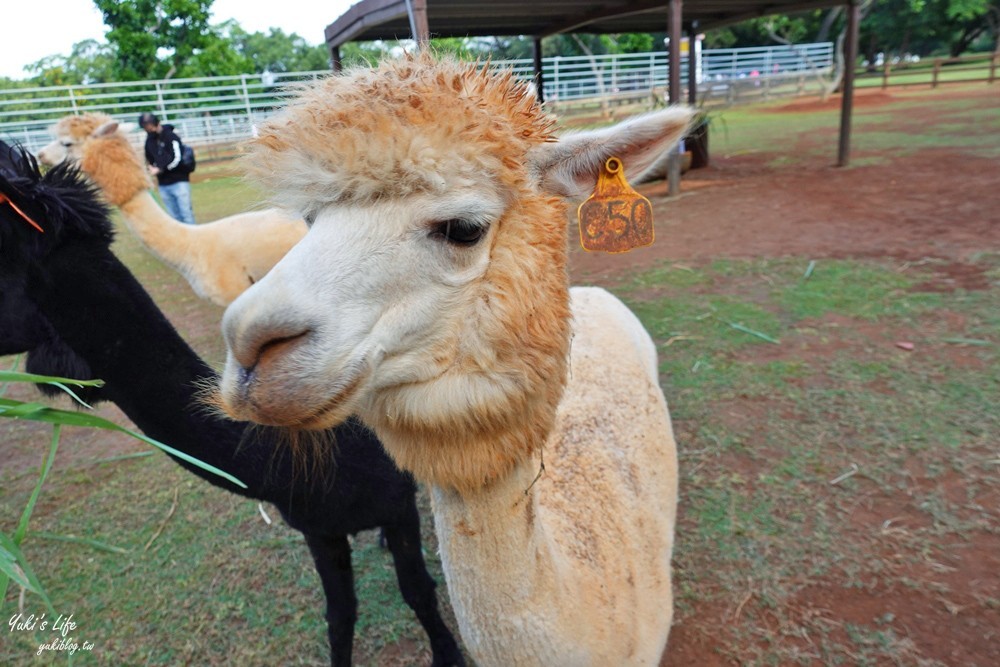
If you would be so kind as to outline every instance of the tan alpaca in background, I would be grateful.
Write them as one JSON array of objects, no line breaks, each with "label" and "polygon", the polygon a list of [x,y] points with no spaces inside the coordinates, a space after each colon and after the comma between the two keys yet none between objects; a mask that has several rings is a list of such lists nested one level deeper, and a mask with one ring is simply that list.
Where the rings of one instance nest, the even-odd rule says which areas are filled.
[{"label": "tan alpaca in background", "polygon": [[548,118],[524,85],[504,76],[424,55],[320,81],[261,128],[246,165],[281,204],[315,218],[309,233],[267,276],[230,306],[222,323],[229,353],[218,400],[233,417],[307,429],[327,428],[356,413],[376,432],[398,464],[432,486],[433,509],[445,576],[464,642],[479,666],[596,666],[657,665],[664,651],[672,619],[671,562],[677,497],[676,447],[658,376],[655,345],[634,314],[602,288],[568,288],[566,197],[583,198],[610,156],[620,157],[630,175],[641,171],[685,133],[692,111],[678,107],[606,129],[555,139]]},{"label": "tan alpaca in background", "polygon": [[193,227],[174,220],[160,207],[151,194],[152,185],[143,159],[129,141],[125,131],[111,117],[104,114],[84,114],[64,118],[51,129],[56,139],[38,153],[41,163],[52,165],[71,159],[99,187],[108,201],[121,209],[127,224],[149,250],[185,277],[197,295],[223,306],[227,305],[252,284],[260,280],[303,236],[307,229],[304,220],[275,209],[247,212]]}]

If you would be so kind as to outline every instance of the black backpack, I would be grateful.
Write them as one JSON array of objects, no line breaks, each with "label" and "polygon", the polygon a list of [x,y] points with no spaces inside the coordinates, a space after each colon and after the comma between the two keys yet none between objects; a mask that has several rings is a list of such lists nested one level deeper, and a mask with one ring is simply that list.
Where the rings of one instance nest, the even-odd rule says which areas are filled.
[{"label": "black backpack", "polygon": [[188,172],[194,172],[196,168],[196,160],[194,150],[189,146],[183,143],[181,150],[182,154],[181,163]]}]

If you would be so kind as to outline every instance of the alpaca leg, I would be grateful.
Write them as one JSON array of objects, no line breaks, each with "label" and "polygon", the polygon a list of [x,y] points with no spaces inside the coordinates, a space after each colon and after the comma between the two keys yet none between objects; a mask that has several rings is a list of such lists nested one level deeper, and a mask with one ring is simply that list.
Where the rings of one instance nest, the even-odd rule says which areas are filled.
[{"label": "alpaca leg", "polygon": [[433,654],[432,667],[464,666],[465,662],[453,636],[441,617],[435,592],[436,583],[428,572],[422,553],[419,517],[415,502],[411,500],[406,510],[405,521],[399,524],[384,527],[384,534],[394,561],[399,586],[404,599],[414,612],[428,635]]},{"label": "alpaca leg", "polygon": [[351,549],[346,536],[321,536],[305,534],[306,540],[311,552],[324,589],[327,605],[328,637],[331,650],[331,666],[336,667],[350,667],[352,660],[353,637],[357,611],[357,603],[355,595],[351,559]]}]

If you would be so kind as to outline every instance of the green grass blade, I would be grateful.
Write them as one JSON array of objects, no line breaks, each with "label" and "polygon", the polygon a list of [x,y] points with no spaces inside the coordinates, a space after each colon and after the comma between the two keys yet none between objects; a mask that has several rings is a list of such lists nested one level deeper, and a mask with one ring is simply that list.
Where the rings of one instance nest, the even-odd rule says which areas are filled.
[{"label": "green grass blade", "polygon": [[[32,570],[19,547],[11,538],[4,533],[0,531],[0,547],[10,555],[11,555],[23,574],[27,584],[26,588],[37,594],[43,601],[50,612],[54,616],[58,615],[47,594]],[[2,600],[7,588],[7,583],[5,580],[0,587],[0,600]]]},{"label": "green grass blade", "polygon": [[33,531],[31,534],[33,538],[38,538],[88,546],[97,550],[117,554],[125,554],[130,553],[128,549],[107,544],[93,539],[80,537],[73,535],[61,535],[45,532]]},{"label": "green grass blade", "polygon": [[38,593],[25,576],[23,572],[17,564],[17,560],[15,556],[1,546],[0,549],[0,574],[4,577],[5,581],[0,582],[0,586],[4,593],[11,580],[20,586],[32,592]]},{"label": "green grass blade", "polygon": [[773,344],[780,344],[780,341],[764,333],[750,328],[738,323],[728,322],[729,327],[756,337]]},{"label": "green grass blade", "polygon": [[0,371],[0,382],[19,382],[42,383],[50,384],[59,383],[67,384],[82,387],[101,387],[105,384],[103,380],[82,380],[53,376],[46,376],[9,370],[7,371]]},{"label": "green grass blade", "polygon": [[958,337],[949,338],[941,339],[944,343],[979,346],[991,346],[994,344],[989,341],[980,339],[974,339]]},{"label": "green grass blade", "polygon": [[54,424],[49,451],[42,464],[42,469],[28,502],[23,511],[19,522],[14,534],[13,539],[16,544],[21,544],[27,531],[27,526],[43,485],[52,467],[59,445],[61,428],[60,424]]},{"label": "green grass blade", "polygon": [[97,465],[139,458],[143,458],[153,456],[155,452],[149,451],[144,451],[142,452],[138,452],[90,460],[83,465]]},{"label": "green grass blade", "polygon": [[31,402],[32,403],[24,403],[16,401],[8,401],[4,400],[12,405],[0,407],[0,416],[13,419],[32,419],[34,415],[45,411],[49,407],[43,404]]},{"label": "green grass blade", "polygon": [[[3,397],[6,393],[11,383],[10,381],[6,380],[0,380],[1,384],[0,385],[0,397]],[[8,372],[12,372],[20,365],[21,359],[23,355],[19,354],[14,357],[14,361],[8,370]]]},{"label": "green grass blade", "polygon": [[7,383],[14,382],[20,382],[41,383],[55,386],[65,392],[81,405],[89,409],[93,408],[85,402],[72,390],[66,385],[73,385],[79,387],[101,387],[105,384],[103,380],[80,380],[50,376],[46,376],[14,371],[0,371],[0,380]]},{"label": "green grass blade", "polygon": [[[23,540],[27,530],[27,526],[36,503],[42,486],[53,464],[60,437],[60,425],[54,425],[52,438],[47,458],[43,459],[42,469],[35,487],[22,514],[12,540],[15,545],[19,545]],[[25,585],[20,578],[13,575],[13,570],[5,569],[0,573],[0,601],[3,600],[9,585],[9,581],[12,576],[16,582],[23,586]]]},{"label": "green grass blade", "polygon": [[[158,441],[97,416],[89,414],[51,408],[40,406],[44,409],[28,411],[27,415],[20,415],[21,418],[47,423],[97,428],[125,433],[133,437],[227,480],[242,488],[247,488],[245,484],[230,474],[214,466],[205,463],[187,454]],[[0,399],[0,417],[9,416],[12,410],[16,411],[20,403],[9,399]]]}]

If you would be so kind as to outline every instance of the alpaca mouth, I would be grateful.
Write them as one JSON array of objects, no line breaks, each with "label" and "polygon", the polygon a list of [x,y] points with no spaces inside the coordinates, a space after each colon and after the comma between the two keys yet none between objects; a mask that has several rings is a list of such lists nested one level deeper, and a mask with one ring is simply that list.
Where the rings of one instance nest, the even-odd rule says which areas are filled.
[{"label": "alpaca mouth", "polygon": [[302,419],[298,426],[307,430],[324,430],[340,424],[348,418],[353,412],[352,399],[357,395],[365,375],[359,371],[354,376],[346,385],[324,403]]}]

